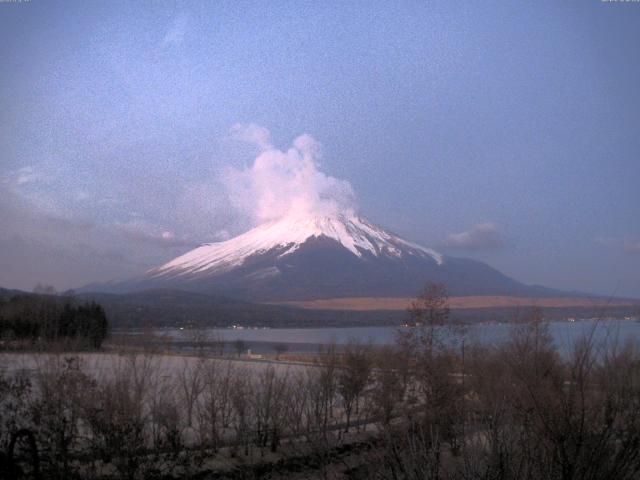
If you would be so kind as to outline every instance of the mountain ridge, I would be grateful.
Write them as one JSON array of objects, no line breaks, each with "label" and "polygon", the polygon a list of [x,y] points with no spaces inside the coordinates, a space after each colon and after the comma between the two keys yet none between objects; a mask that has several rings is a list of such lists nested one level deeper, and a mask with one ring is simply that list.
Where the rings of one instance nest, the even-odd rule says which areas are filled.
[{"label": "mountain ridge", "polygon": [[222,242],[206,243],[135,278],[123,281],[89,285],[79,290],[120,293],[160,288],[178,289],[202,293],[216,294],[253,302],[270,302],[323,299],[345,297],[390,297],[415,296],[427,281],[445,283],[451,295],[481,295],[562,296],[565,292],[540,286],[525,285],[476,260],[446,256],[434,250],[403,239],[350,212],[336,214],[287,217],[260,225],[236,237]]}]

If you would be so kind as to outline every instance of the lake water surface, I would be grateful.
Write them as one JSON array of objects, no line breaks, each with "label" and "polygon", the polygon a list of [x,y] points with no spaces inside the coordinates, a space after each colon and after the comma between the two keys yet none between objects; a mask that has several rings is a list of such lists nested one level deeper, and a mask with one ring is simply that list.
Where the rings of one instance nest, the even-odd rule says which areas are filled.
[{"label": "lake water surface", "polygon": [[[325,344],[333,342],[343,344],[351,339],[380,345],[393,343],[399,327],[350,327],[348,328],[293,328],[271,329],[207,329],[207,337],[212,338],[219,336],[229,343],[239,339],[247,342],[256,342],[298,344]],[[640,322],[635,320],[580,320],[573,322],[550,322],[549,327],[557,348],[565,350],[575,343],[577,339],[592,332],[596,341],[611,339],[622,341],[640,339]],[[460,333],[468,343],[474,341],[486,344],[496,344],[506,339],[514,325],[496,323],[467,326],[464,332]],[[193,337],[189,330],[173,329],[164,329],[158,332],[169,336],[175,340],[188,340]]]}]

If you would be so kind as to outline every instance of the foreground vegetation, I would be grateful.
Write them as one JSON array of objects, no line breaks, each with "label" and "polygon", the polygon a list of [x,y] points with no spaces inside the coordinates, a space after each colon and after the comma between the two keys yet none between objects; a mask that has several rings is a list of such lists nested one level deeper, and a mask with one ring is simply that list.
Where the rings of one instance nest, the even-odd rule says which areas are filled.
[{"label": "foreground vegetation", "polygon": [[97,368],[87,356],[67,355],[38,356],[27,369],[9,368],[0,376],[0,450],[12,449],[18,468],[38,471],[45,478],[262,478],[529,479],[635,479],[640,473],[640,354],[635,344],[618,344],[614,335],[597,345],[589,335],[576,343],[570,356],[560,357],[545,324],[535,310],[514,327],[507,342],[491,347],[467,344],[459,328],[449,323],[446,296],[440,287],[431,286],[413,307],[411,320],[415,328],[403,330],[394,346],[378,348],[351,342],[340,352],[330,346],[319,353],[317,363],[307,368],[199,357],[175,358],[169,371],[162,367],[161,356],[138,354],[110,356],[110,368]]}]

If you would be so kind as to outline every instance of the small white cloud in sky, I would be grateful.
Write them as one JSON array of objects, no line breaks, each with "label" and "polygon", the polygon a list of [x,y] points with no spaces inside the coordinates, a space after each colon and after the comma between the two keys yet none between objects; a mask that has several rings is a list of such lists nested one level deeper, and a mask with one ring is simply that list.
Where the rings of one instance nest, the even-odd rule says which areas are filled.
[{"label": "small white cloud in sky", "polygon": [[122,232],[129,239],[139,243],[147,243],[162,247],[171,247],[194,246],[193,240],[187,235],[178,235],[171,230],[163,229],[159,229],[145,222],[139,221],[128,221],[130,222],[116,224],[116,228]]},{"label": "small white cloud in sky", "polygon": [[449,234],[445,242],[445,246],[452,249],[463,249],[476,250],[487,249],[485,250],[502,248],[505,244],[504,237],[501,228],[496,224],[492,222],[485,222],[473,225],[469,230],[462,232]]},{"label": "small white cloud in sky", "polygon": [[617,239],[613,237],[599,236],[593,239],[594,242],[600,245],[607,246],[612,247],[610,246],[615,246],[620,244],[620,240]]},{"label": "small white cloud in sky", "polygon": [[268,150],[272,148],[270,134],[269,130],[265,128],[252,123],[246,124],[237,123],[232,126],[230,131],[231,135],[234,139],[257,145],[259,147],[263,150]]},{"label": "small white cloud in sky", "polygon": [[5,177],[4,182],[16,187],[20,187],[46,180],[49,176],[40,169],[35,166],[26,166],[10,172]]},{"label": "small white cloud in sky", "polygon": [[227,240],[231,238],[231,235],[225,228],[214,233],[213,237],[218,241],[223,241]]},{"label": "small white cloud in sky", "polygon": [[628,237],[623,238],[613,237],[600,236],[595,238],[594,237],[594,242],[600,245],[620,251],[621,250],[627,253],[635,254],[640,253],[640,239],[636,238]]},{"label": "small white cloud in sky", "polygon": [[640,240],[633,241],[629,240],[625,242],[623,247],[626,252],[631,253],[640,253]]},{"label": "small white cloud in sky", "polygon": [[189,22],[189,18],[187,14],[180,14],[175,17],[165,35],[162,40],[162,46],[179,46],[183,43]]}]

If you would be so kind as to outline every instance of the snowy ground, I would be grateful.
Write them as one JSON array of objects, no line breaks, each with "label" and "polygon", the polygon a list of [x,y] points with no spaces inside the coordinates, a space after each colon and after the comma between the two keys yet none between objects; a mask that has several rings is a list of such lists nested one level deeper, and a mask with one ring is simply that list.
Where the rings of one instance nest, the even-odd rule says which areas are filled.
[{"label": "snowy ground", "polygon": [[49,368],[67,360],[77,359],[84,370],[98,378],[105,376],[124,368],[135,358],[149,362],[150,366],[164,376],[176,375],[185,368],[194,367],[197,362],[204,361],[206,365],[212,365],[226,368],[230,367],[240,372],[259,372],[269,367],[277,368],[278,373],[291,373],[304,371],[308,366],[292,364],[283,362],[264,361],[249,358],[245,356],[240,359],[233,358],[217,359],[205,359],[195,356],[188,356],[144,353],[140,354],[127,353],[123,354],[109,353],[12,353],[0,353],[0,373],[31,372]]}]

